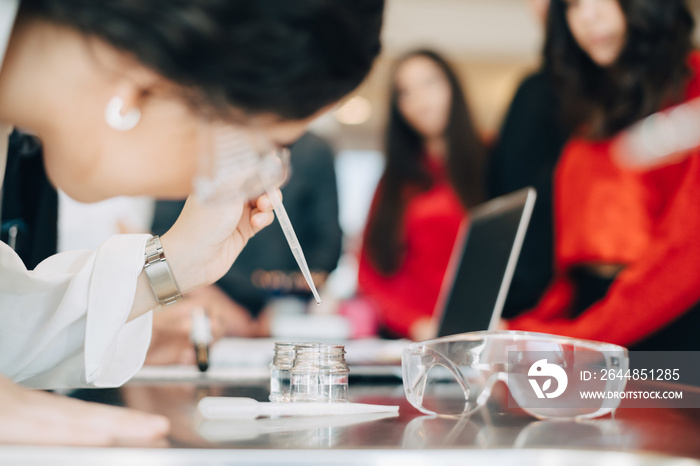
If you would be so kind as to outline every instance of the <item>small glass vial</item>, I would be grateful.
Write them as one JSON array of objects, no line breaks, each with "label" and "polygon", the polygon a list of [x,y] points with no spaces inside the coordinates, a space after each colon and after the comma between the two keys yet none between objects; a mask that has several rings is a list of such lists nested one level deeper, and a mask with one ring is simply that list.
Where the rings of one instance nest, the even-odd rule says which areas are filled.
[{"label": "small glass vial", "polygon": [[270,364],[270,391],[269,400],[273,402],[287,402],[291,401],[291,370],[293,366],[295,357],[295,344],[291,343],[275,343],[273,360]]},{"label": "small glass vial", "polygon": [[314,401],[318,395],[318,365],[321,343],[302,343],[295,346],[295,358],[293,366],[291,370],[291,401],[296,402],[303,402]]},{"label": "small glass vial", "polygon": [[319,391],[320,398],[316,401],[341,402],[348,402],[348,389],[349,369],[345,359],[345,350],[343,345],[328,345],[321,349],[319,368],[319,380],[320,384]]},{"label": "small glass vial", "polygon": [[348,394],[348,367],[345,361],[345,353],[344,346],[336,345],[319,345],[317,346],[297,346],[295,362],[291,372],[291,398],[293,402],[346,402]]}]

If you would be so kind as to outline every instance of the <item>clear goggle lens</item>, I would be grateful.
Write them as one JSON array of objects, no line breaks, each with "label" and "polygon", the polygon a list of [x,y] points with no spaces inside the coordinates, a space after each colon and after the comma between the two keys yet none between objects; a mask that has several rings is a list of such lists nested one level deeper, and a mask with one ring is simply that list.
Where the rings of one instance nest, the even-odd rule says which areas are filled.
[{"label": "clear goggle lens", "polygon": [[199,128],[199,141],[200,151],[198,172],[194,180],[194,192],[202,202],[219,202],[237,199],[253,199],[265,193],[268,186],[279,186],[289,177],[289,150],[276,148],[262,133],[244,127],[208,122],[203,122]]},{"label": "clear goggle lens", "polygon": [[499,380],[507,383],[509,398],[508,402],[541,419],[581,419],[597,417],[610,413],[619,405],[619,399],[581,399],[581,390],[591,391],[622,392],[627,380],[623,378],[582,378],[581,374],[598,374],[613,369],[624,373],[629,366],[627,349],[616,345],[527,332],[473,332],[411,344],[404,351],[402,362],[403,380],[406,397],[412,405],[425,414],[448,416],[460,416],[472,413],[486,404],[494,386]]}]

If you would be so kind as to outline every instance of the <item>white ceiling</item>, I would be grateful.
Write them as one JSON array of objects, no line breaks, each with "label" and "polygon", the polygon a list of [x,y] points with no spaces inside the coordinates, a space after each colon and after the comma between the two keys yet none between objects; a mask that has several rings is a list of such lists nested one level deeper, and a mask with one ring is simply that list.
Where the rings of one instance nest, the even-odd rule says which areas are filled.
[{"label": "white ceiling", "polygon": [[394,56],[412,48],[429,46],[453,56],[468,56],[481,59],[494,60],[505,60],[516,57],[529,59],[539,53],[542,36],[541,26],[529,8],[527,0],[387,0],[383,41],[386,54]]},{"label": "white ceiling", "polygon": [[[539,56],[542,38],[542,28],[529,6],[529,0],[387,0],[383,38],[385,53],[391,57],[413,48],[427,46],[440,50],[452,56],[465,57],[482,61],[506,61],[513,58],[530,61]],[[700,0],[689,0],[689,4],[694,11],[696,18],[700,18]],[[700,43],[700,28],[696,28],[696,43]]]}]

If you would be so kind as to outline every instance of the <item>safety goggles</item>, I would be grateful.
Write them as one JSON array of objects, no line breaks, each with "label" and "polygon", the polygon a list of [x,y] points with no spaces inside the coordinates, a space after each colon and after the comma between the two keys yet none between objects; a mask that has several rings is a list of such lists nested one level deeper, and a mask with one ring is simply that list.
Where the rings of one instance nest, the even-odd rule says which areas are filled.
[{"label": "safety goggles", "polygon": [[[598,417],[613,412],[619,405],[620,399],[613,394],[623,392],[627,379],[623,376],[630,364],[626,348],[617,345],[545,334],[511,331],[486,331],[467,333],[410,344],[402,354],[402,371],[404,387],[408,401],[424,414],[445,416],[463,416],[478,410],[486,404],[497,381],[503,381],[508,387],[508,404],[519,407],[531,415],[541,419],[581,419]],[[599,398],[589,393],[603,393]]]},{"label": "safety goggles", "polygon": [[252,128],[208,121],[203,121],[198,128],[198,134],[200,150],[198,172],[194,180],[194,190],[199,199],[204,202],[218,202],[236,199],[253,199],[266,192],[267,187],[278,187],[289,177],[289,149],[274,146],[262,133]]}]

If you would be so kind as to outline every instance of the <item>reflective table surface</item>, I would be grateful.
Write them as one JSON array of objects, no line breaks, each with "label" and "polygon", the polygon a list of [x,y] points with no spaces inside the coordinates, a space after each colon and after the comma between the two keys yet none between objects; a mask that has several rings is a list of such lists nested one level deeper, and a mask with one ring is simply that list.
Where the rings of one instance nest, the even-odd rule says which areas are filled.
[{"label": "reflective table surface", "polygon": [[[197,403],[203,396],[243,396],[265,401],[269,392],[265,381],[231,382],[132,382],[119,389],[77,391],[74,397],[130,407],[167,416],[173,425],[167,443],[133,448],[100,449],[0,447],[0,464],[71,464],[364,464],[373,465],[464,464],[465,460],[503,464],[641,464],[657,464],[661,461],[682,465],[700,464],[700,409],[674,409],[660,405],[654,408],[625,408],[624,401],[613,417],[584,421],[539,421],[518,410],[503,406],[507,388],[500,386],[486,408],[468,418],[454,419],[423,416],[407,403],[400,383],[383,379],[350,383],[350,401],[400,406],[399,415],[368,415],[268,418],[248,420],[206,421],[197,414]],[[695,389],[689,396],[700,396],[700,390]]]}]

